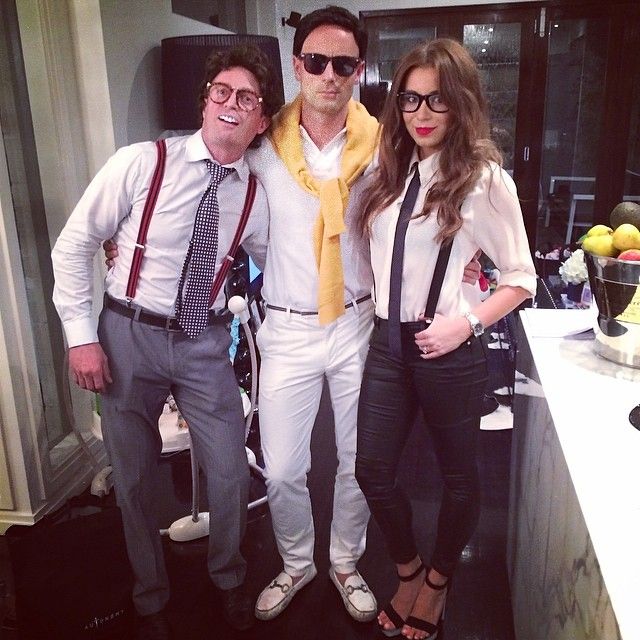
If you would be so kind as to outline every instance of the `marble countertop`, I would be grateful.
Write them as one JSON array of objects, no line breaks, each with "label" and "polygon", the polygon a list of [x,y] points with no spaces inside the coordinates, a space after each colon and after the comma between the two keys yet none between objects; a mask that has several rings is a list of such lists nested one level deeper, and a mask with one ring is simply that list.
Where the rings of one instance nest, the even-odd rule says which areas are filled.
[{"label": "marble countertop", "polygon": [[[640,639],[640,449],[640,432],[631,425],[628,418],[630,411],[640,403],[640,370],[612,363],[593,352],[593,336],[541,337],[538,329],[543,312],[548,315],[548,310],[526,309],[520,314],[541,383],[590,536],[623,638]],[[572,310],[556,310],[557,314],[577,313]]]}]

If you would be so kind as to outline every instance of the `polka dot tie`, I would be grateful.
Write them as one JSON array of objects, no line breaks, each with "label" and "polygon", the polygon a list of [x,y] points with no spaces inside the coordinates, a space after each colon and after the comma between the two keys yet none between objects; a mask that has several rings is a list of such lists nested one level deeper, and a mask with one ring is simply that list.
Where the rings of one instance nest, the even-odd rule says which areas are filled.
[{"label": "polka dot tie", "polygon": [[[207,327],[209,307],[209,298],[214,278],[218,245],[219,207],[217,197],[218,184],[233,170],[206,159],[208,169],[211,174],[211,180],[197,209],[192,236],[183,268],[178,293],[177,308],[177,318],[180,325],[190,338],[196,338]],[[181,294],[186,280],[186,290],[183,299]]]}]

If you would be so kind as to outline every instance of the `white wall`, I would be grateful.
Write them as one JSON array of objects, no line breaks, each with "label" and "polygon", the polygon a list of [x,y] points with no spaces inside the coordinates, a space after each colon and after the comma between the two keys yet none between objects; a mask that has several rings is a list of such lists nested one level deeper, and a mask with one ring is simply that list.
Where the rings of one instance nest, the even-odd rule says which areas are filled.
[{"label": "white wall", "polygon": [[156,139],[162,131],[161,113],[160,43],[163,38],[228,32],[221,29],[172,13],[170,0],[100,0],[100,9],[102,22],[104,46],[116,148],[138,141]]}]

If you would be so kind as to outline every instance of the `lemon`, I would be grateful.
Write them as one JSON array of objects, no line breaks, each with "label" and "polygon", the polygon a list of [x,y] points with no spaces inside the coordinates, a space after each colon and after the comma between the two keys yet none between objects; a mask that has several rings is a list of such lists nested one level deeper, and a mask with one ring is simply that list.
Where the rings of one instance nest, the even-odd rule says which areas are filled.
[{"label": "lemon", "polygon": [[628,223],[623,223],[617,227],[612,236],[613,245],[621,251],[632,249],[640,249],[640,230],[632,224]]},{"label": "lemon", "polygon": [[601,224],[597,224],[588,230],[587,237],[597,236],[610,234],[614,231],[611,227]]},{"label": "lemon", "polygon": [[618,251],[613,244],[613,238],[611,234],[606,234],[604,235],[598,235],[586,237],[583,243],[583,250],[590,253],[600,256],[616,257],[618,255]]}]

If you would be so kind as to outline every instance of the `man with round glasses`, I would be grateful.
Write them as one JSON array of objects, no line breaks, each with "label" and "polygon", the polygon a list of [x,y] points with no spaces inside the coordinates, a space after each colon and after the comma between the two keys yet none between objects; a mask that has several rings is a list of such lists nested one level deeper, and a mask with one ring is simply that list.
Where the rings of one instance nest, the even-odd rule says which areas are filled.
[{"label": "man with round glasses", "polygon": [[[189,425],[193,449],[207,478],[210,520],[207,572],[220,593],[226,623],[237,629],[247,629],[253,622],[253,604],[243,586],[247,566],[239,550],[245,529],[250,475],[244,445],[244,420],[237,383],[227,355],[230,343],[223,291],[210,303],[211,286],[230,248],[241,215],[250,180],[244,151],[264,132],[281,104],[274,74],[267,57],[254,47],[240,47],[210,56],[199,98],[202,126],[195,134],[166,139],[166,166],[159,184],[152,180],[161,148],[148,141],[119,149],[94,178],[71,215],[52,252],[55,277],[54,302],[63,323],[69,349],[69,369],[76,383],[82,388],[101,393],[101,426],[113,471],[117,500],[122,512],[127,548],[135,579],[132,599],[139,615],[137,639],[169,639],[170,629],[163,610],[169,598],[169,583],[164,562],[155,505],[158,458],[162,447],[157,423],[166,398],[171,392]],[[267,200],[262,186],[258,184],[254,203],[240,241],[261,266],[264,261],[268,229]],[[107,274],[105,302],[97,328],[92,316],[93,257],[104,239],[114,237],[121,255]],[[157,199],[150,222],[139,274],[130,290],[132,259],[148,194],[157,188]]]},{"label": "man with round glasses", "polygon": [[223,82],[207,82],[207,86],[209,98],[217,104],[222,104],[226,103],[235,91],[235,97],[236,105],[244,111],[254,111],[264,99],[251,89],[236,89]]}]

